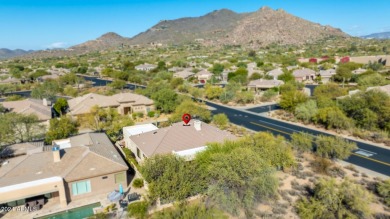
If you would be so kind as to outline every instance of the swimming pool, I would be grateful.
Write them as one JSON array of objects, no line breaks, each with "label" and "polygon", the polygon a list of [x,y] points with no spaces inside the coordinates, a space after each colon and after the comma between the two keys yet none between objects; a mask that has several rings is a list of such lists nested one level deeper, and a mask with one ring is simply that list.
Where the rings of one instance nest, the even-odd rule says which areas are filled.
[{"label": "swimming pool", "polygon": [[84,206],[72,209],[65,211],[60,212],[53,214],[48,215],[41,217],[35,218],[38,219],[79,219],[86,218],[93,215],[93,208],[99,207],[102,205],[99,203],[95,203],[93,204]]}]

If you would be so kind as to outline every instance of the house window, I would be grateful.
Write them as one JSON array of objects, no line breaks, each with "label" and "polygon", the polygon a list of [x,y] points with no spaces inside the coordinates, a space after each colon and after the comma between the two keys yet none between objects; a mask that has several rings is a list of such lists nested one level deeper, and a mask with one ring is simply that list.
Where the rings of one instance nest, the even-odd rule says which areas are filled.
[{"label": "house window", "polygon": [[87,193],[91,192],[91,185],[89,180],[85,181],[84,181],[72,183],[72,194],[74,195],[78,195]]},{"label": "house window", "polygon": [[115,174],[115,183],[124,183],[125,181],[125,173],[124,172],[122,173]]},{"label": "house window", "polygon": [[140,151],[138,147],[137,150],[137,157],[140,158],[141,158],[140,153]]},{"label": "house window", "polygon": [[109,177],[105,176],[103,177],[101,178],[103,179],[107,179]]}]

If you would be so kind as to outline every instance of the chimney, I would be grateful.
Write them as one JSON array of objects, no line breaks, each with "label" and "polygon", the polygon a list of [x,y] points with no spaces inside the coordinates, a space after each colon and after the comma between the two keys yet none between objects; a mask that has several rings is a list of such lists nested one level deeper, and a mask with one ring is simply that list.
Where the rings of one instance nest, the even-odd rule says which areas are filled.
[{"label": "chimney", "polygon": [[201,121],[199,120],[194,120],[194,127],[197,131],[201,131]]},{"label": "chimney", "polygon": [[60,162],[61,158],[60,151],[60,147],[57,145],[55,145],[52,149],[53,154],[54,162]]}]

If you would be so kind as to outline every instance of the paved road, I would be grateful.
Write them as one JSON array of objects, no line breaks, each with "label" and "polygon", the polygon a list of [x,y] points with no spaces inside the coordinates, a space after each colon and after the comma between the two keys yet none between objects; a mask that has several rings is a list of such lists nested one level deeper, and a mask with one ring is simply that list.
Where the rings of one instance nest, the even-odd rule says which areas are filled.
[{"label": "paved road", "polygon": [[251,112],[258,113],[263,113],[279,109],[281,109],[281,107],[277,104],[269,104],[271,105],[262,106],[246,109],[247,110]]},{"label": "paved road", "polygon": [[[86,80],[88,81],[92,81],[93,82],[93,86],[105,86],[112,82],[112,80],[105,79],[101,79],[96,77],[86,76],[80,76],[82,77]],[[125,87],[126,89],[135,90],[137,88],[146,88],[146,86],[141,85],[137,85],[129,83],[127,83]]]},{"label": "paved road", "polygon": [[[289,139],[291,134],[295,132],[306,132],[316,136],[317,135],[329,135],[329,134],[319,131],[299,126],[273,119],[234,109],[222,106],[214,103],[206,102],[207,105],[215,109],[212,114],[223,113],[227,115],[231,123],[242,126],[255,131],[268,131],[276,135],[281,135]],[[351,140],[351,141],[356,143],[359,149],[355,151],[350,158],[346,160],[347,162],[381,173],[390,177],[390,150]]]}]

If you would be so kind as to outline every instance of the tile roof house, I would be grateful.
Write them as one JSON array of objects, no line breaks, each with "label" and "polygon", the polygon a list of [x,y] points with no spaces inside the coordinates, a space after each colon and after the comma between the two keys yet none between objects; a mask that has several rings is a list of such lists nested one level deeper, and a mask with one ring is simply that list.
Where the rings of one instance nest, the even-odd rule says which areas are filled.
[{"label": "tile roof house", "polygon": [[297,69],[293,71],[293,75],[296,81],[302,82],[305,81],[313,81],[315,77],[316,73],[316,72],[312,70],[307,68],[302,68],[304,69]]},{"label": "tile roof house", "polygon": [[188,68],[184,69],[173,74],[173,77],[176,78],[180,78],[187,79],[194,75],[194,74],[195,73],[191,72],[192,68]]},{"label": "tile roof house", "polygon": [[390,83],[389,85],[381,86],[373,87],[369,87],[368,86],[367,91],[372,90],[378,90],[383,92],[390,96]]},{"label": "tile roof house", "polygon": [[215,127],[197,120],[193,120],[187,126],[180,122],[172,124],[171,126],[135,135],[129,137],[129,149],[136,155],[136,159],[140,161],[158,154],[166,154],[173,153],[184,157],[188,160],[191,160],[196,153],[206,148],[209,142],[223,142],[226,140],[233,140],[237,138],[230,133],[219,129]]},{"label": "tile roof house", "polygon": [[76,116],[84,114],[88,114],[93,106],[97,105],[102,108],[116,108],[120,114],[126,114],[136,112],[141,112],[145,114],[150,111],[154,109],[153,105],[153,101],[146,97],[141,95],[130,93],[122,93],[116,94],[112,96],[106,96],[93,93],[90,93],[83,96],[75,98],[68,100],[69,107],[71,115]]},{"label": "tile roof house", "polygon": [[250,81],[248,85],[247,86],[248,90],[252,90],[256,91],[261,90],[266,90],[275,87],[279,87],[279,86],[284,84],[284,82],[280,80],[273,80],[260,79],[256,80]]},{"label": "tile roof house", "polygon": [[0,84],[20,84],[21,82],[21,80],[20,79],[12,78],[14,77],[9,77],[3,80],[0,80]]},{"label": "tile roof house", "polygon": [[143,64],[135,66],[135,69],[141,71],[149,71],[154,69],[157,68],[157,65],[145,63],[146,64]]},{"label": "tile roof house", "polygon": [[39,120],[43,122],[46,121],[50,120],[52,117],[52,112],[51,107],[48,101],[44,100],[32,99],[23,99],[25,100],[14,101],[10,101],[2,102],[2,105],[6,108],[13,112],[21,114],[28,115],[32,114],[37,115]]},{"label": "tile roof house", "polygon": [[319,74],[321,77],[321,81],[324,83],[328,83],[330,80],[332,76],[336,74],[336,70],[334,69],[329,69],[327,70],[321,70],[319,73]]},{"label": "tile roof house", "polygon": [[367,70],[367,69],[358,68],[358,69],[352,71],[353,74],[361,74],[368,71]]},{"label": "tile roof house", "polygon": [[267,75],[272,76],[274,80],[276,80],[279,78],[277,77],[284,73],[282,69],[281,68],[277,68],[272,70],[268,72],[267,71]]},{"label": "tile roof house", "polygon": [[195,74],[195,75],[197,78],[201,83],[205,83],[208,79],[209,81],[213,75],[214,74],[205,69],[204,69],[202,70]]},{"label": "tile roof house", "polygon": [[128,185],[126,172],[129,168],[115,147],[104,133],[87,133],[66,139],[54,141],[51,150],[40,150],[30,151],[23,155],[10,158],[4,162],[0,168],[0,204],[5,204],[9,206],[16,206],[24,204],[26,199],[37,197],[42,197],[50,198],[55,197],[62,206],[66,206],[71,201],[84,199],[99,194],[105,194],[119,188],[119,184],[125,189]]}]

